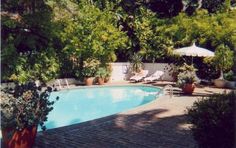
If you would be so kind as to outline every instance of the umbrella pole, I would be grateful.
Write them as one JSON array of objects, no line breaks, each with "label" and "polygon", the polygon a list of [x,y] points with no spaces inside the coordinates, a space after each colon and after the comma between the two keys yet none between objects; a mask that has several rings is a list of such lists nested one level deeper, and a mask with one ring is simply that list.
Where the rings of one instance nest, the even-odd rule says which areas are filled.
[{"label": "umbrella pole", "polygon": [[193,55],[192,57],[192,67],[193,65]]}]

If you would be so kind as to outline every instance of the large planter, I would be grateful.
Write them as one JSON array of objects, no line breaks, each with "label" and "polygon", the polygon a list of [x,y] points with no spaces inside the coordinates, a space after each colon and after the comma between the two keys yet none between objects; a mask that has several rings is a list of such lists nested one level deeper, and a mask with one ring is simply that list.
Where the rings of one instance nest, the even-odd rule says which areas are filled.
[{"label": "large planter", "polygon": [[110,81],[110,77],[105,77],[104,81],[105,83],[109,83]]},{"label": "large planter", "polygon": [[94,77],[88,77],[84,79],[85,83],[85,85],[89,86],[93,84]]},{"label": "large planter", "polygon": [[226,81],[226,87],[232,89],[236,88],[235,87],[235,82],[233,81]]},{"label": "large planter", "polygon": [[33,146],[37,132],[37,126],[32,126],[34,127],[25,128],[21,131],[18,131],[12,128],[10,128],[2,129],[2,135],[4,148],[29,148],[33,147]]},{"label": "large planter", "polygon": [[214,85],[219,88],[224,88],[226,83],[226,80],[222,79],[215,79],[214,81]]},{"label": "large planter", "polygon": [[98,78],[98,84],[100,85],[104,85],[104,78]]},{"label": "large planter", "polygon": [[173,82],[177,82],[178,78],[178,73],[174,72],[173,72],[171,76],[172,76],[173,80]]},{"label": "large planter", "polygon": [[192,94],[195,88],[195,84],[194,83],[192,84],[184,84],[182,88],[183,93],[188,94]]}]

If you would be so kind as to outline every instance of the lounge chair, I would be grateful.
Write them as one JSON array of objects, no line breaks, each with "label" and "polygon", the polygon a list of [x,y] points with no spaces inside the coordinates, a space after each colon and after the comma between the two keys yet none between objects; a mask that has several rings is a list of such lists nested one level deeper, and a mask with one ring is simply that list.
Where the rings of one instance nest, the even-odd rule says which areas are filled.
[{"label": "lounge chair", "polygon": [[150,76],[145,78],[144,81],[152,81],[150,82],[157,80],[161,78],[162,79],[163,74],[164,76],[164,72],[162,71],[157,70],[157,71]]},{"label": "lounge chair", "polygon": [[133,76],[129,79],[132,80],[136,82],[140,81],[148,75],[148,70],[142,70],[141,72],[137,73]]}]

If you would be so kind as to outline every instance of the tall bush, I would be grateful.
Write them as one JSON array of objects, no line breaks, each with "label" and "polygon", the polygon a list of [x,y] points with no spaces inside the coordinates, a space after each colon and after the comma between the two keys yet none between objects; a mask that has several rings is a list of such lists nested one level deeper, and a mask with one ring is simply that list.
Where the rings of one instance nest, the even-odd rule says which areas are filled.
[{"label": "tall bush", "polygon": [[2,46],[1,56],[2,70],[1,80],[4,81],[15,80],[21,82],[25,82],[31,79],[39,79],[43,81],[47,81],[55,77],[58,69],[57,62],[57,56],[52,46],[53,33],[55,24],[53,23],[52,10],[49,6],[45,0],[29,1],[6,1],[2,3],[2,36],[1,40]]},{"label": "tall bush", "polygon": [[[64,24],[66,24],[64,28],[61,33],[61,38],[64,44],[63,52],[69,57],[73,57],[77,59],[78,63],[74,68],[80,71],[83,69],[83,61],[88,60],[86,59],[91,58],[98,59],[103,65],[110,62],[114,62],[116,59],[115,51],[120,48],[125,48],[127,45],[128,39],[125,33],[121,31],[121,29],[116,27],[116,21],[115,14],[110,11],[102,11],[95,7],[89,4],[78,4],[75,8],[73,19],[67,18],[64,19]],[[77,76],[80,75],[77,71]]]},{"label": "tall bush", "polygon": [[173,43],[170,38],[169,38],[162,34],[164,29],[158,24],[160,20],[161,19],[157,19],[156,14],[144,7],[139,7],[140,16],[135,19],[134,24],[134,33],[136,36],[138,40],[139,47],[139,51],[138,52],[145,58],[142,60],[149,62],[154,62],[160,60],[164,60],[168,58],[169,58],[169,50],[173,47]]},{"label": "tall bush", "polygon": [[223,45],[218,46],[216,50],[214,59],[213,60],[214,63],[212,64],[214,65],[222,72],[221,77],[223,77],[223,71],[225,71],[230,70],[233,66],[234,62],[233,59],[234,61],[233,53],[234,55],[233,51],[230,50],[229,47],[226,46],[222,44]]},{"label": "tall bush", "polygon": [[42,52],[29,55],[29,54],[20,55],[15,59],[16,61],[15,65],[12,65],[13,67],[11,75],[9,78],[9,80],[18,81],[16,82],[24,83],[30,80],[39,80],[43,82],[46,82],[56,77],[57,77],[59,68],[58,60],[54,51],[52,50],[54,49],[49,49],[45,52]]},{"label": "tall bush", "polygon": [[108,11],[103,12],[96,8],[90,5],[78,5],[79,10],[75,12],[76,16],[72,19],[67,18],[65,22],[66,26],[61,33],[62,39],[65,45],[64,50],[67,54],[72,55],[76,55],[78,58],[83,60],[92,57],[99,59],[102,62],[111,62],[115,60],[114,55],[116,49],[126,46],[127,40],[126,34],[119,29],[121,28],[116,28],[116,20],[113,13]]},{"label": "tall bush", "polygon": [[235,133],[235,125],[234,127],[235,121],[235,115],[234,117],[235,105],[236,91],[233,91],[228,94],[215,94],[208,97],[206,97],[194,103],[192,107],[188,109],[188,118],[190,123],[193,124],[191,129],[193,132],[194,137],[198,143],[199,147],[206,148],[232,148],[234,147],[235,137],[234,139]]}]

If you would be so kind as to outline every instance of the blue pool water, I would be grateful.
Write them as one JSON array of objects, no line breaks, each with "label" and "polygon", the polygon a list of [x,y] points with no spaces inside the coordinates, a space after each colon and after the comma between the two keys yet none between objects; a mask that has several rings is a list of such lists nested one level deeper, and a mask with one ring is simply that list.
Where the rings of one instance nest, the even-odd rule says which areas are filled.
[{"label": "blue pool water", "polygon": [[[158,92],[160,92],[160,89],[155,87],[141,86],[111,86],[107,87],[103,87],[85,88],[65,90],[51,93],[50,99],[53,99],[57,96],[59,96],[59,100],[54,103],[54,109],[50,112],[48,116],[48,120],[45,124],[48,130],[49,129],[60,127],[83,122],[99,118],[107,116],[121,112],[147,103],[155,99]],[[41,130],[41,128],[38,129]]]}]

